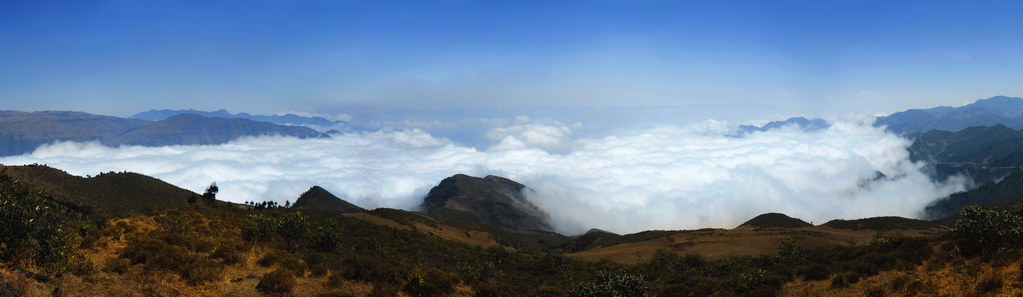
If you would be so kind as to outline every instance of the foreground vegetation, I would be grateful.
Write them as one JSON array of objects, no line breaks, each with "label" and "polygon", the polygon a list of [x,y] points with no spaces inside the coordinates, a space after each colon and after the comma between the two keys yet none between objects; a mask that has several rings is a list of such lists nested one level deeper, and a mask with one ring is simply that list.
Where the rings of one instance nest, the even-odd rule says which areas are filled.
[{"label": "foreground vegetation", "polygon": [[[68,208],[48,202],[44,193],[10,179],[0,181],[0,227],[1,295],[21,295],[31,290],[95,292],[107,295],[225,295],[241,293],[340,296],[770,296],[825,291],[832,295],[843,291],[853,295],[961,295],[1016,292],[1023,285],[1020,260],[1023,231],[1023,206],[1010,210],[968,206],[952,230],[940,236],[909,237],[894,233],[879,233],[869,242],[808,249],[790,238],[779,241],[777,251],[753,256],[730,256],[711,259],[665,246],[643,263],[632,265],[605,260],[588,262],[567,257],[564,250],[518,252],[498,245],[486,248],[448,241],[414,230],[400,230],[333,213],[273,208],[255,210],[215,201],[210,190],[204,198],[184,207],[153,207],[141,214],[114,216]],[[582,238],[577,244],[557,244],[575,249],[591,245],[595,239]],[[377,211],[396,220],[405,220],[392,211]]]}]

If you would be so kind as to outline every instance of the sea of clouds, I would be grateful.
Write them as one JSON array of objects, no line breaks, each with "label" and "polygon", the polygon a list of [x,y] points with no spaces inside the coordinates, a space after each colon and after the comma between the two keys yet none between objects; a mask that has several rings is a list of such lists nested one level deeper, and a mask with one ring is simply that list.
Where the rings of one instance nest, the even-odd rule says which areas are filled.
[{"label": "sea of clouds", "polygon": [[[238,139],[224,145],[149,147],[127,146],[112,148],[96,143],[59,142],[42,146],[27,155],[0,158],[0,163],[11,165],[41,163],[83,176],[112,171],[129,171],[149,175],[199,193],[215,180],[220,189],[219,199],[237,202],[270,200],[285,203],[317,184],[340,197],[364,208],[386,207],[415,210],[431,188],[447,177],[459,173],[482,177],[491,174],[516,180],[536,190],[528,199],[549,213],[559,232],[576,235],[592,227],[622,233],[653,229],[731,228],[758,214],[776,211],[819,224],[828,220],[883,216],[917,217],[925,205],[936,199],[966,188],[966,179],[958,177],[935,183],[922,171],[924,164],[910,162],[906,149],[912,142],[872,126],[870,120],[852,117],[836,120],[829,129],[807,133],[794,126],[734,138],[734,125],[712,120],[688,125],[619,130],[602,137],[584,138],[573,135],[584,125],[522,120],[487,129],[485,136],[492,144],[484,149],[466,146],[418,129],[349,133],[326,139],[300,139],[281,137],[254,137]],[[875,179],[879,171],[888,178]]]}]

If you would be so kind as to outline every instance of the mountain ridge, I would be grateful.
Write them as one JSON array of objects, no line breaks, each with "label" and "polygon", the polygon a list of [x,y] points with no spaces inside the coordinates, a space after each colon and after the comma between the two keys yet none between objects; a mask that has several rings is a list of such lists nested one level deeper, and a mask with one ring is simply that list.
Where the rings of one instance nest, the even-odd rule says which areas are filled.
[{"label": "mountain ridge", "polygon": [[213,112],[201,111],[193,109],[183,110],[175,110],[165,109],[159,110],[153,109],[148,111],[137,113],[128,118],[139,119],[150,121],[159,121],[183,114],[194,114],[212,118],[214,117],[223,118],[241,118],[261,122],[267,122],[282,125],[317,126],[322,127],[333,127],[339,125],[346,126],[349,122],[341,121],[332,121],[322,117],[315,116],[311,117],[301,116],[293,114],[277,115],[252,115],[248,113],[242,113],[232,114],[225,109],[221,109]]},{"label": "mountain ridge", "polygon": [[172,117],[161,121],[153,122],[137,119],[130,119],[68,111],[51,111],[35,112],[1,111],[0,116],[0,157],[30,153],[41,145],[62,141],[88,142],[97,141],[107,146],[132,145],[148,146],[221,144],[245,136],[277,135],[304,138],[330,138],[328,134],[318,132],[310,128],[301,126],[287,126],[238,118],[210,118],[191,114]]},{"label": "mountain ridge", "polygon": [[1002,96],[995,96],[987,99],[981,99],[961,107],[954,107],[942,106],[926,109],[912,109],[877,118],[874,125],[876,127],[886,126],[888,131],[899,134],[923,133],[932,130],[939,130],[955,132],[969,127],[980,126],[993,126],[999,124],[1015,129],[1023,129],[1023,98]]}]

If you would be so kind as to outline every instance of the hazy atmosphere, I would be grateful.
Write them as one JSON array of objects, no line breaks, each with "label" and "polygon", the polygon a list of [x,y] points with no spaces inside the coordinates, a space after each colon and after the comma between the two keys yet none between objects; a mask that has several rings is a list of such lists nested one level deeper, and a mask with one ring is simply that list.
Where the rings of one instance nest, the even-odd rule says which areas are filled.
[{"label": "hazy atmosphere", "polygon": [[[557,231],[573,235],[594,227],[621,233],[657,229],[730,228],[759,213],[780,212],[817,223],[832,219],[893,215],[916,218],[927,203],[973,186],[963,175],[935,181],[927,174],[925,163],[910,161],[910,140],[873,125],[875,117],[909,109],[962,105],[998,95],[1023,98],[1023,20],[1018,2],[753,1],[535,2],[475,1],[387,1],[229,2],[4,1],[0,5],[0,110],[67,110],[124,117],[155,109],[189,109],[270,115],[288,113],[344,122],[312,129],[341,131],[327,139],[301,139],[275,136],[245,137],[220,145],[134,146],[108,147],[96,142],[54,142],[24,155],[0,158],[4,165],[43,163],[81,176],[124,171],[143,173],[199,193],[214,180],[222,189],[218,198],[230,201],[292,201],[315,184],[364,208],[386,207],[414,210],[438,181],[457,173],[506,176],[536,190],[528,199],[548,213]],[[812,131],[793,126],[741,134],[739,124],[759,125],[798,116],[825,119],[831,127]]]}]

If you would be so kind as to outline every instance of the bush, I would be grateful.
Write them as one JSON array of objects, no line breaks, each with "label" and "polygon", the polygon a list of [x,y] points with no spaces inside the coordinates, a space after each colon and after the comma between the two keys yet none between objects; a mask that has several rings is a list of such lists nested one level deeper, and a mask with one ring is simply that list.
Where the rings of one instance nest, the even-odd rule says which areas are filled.
[{"label": "bush", "polygon": [[598,277],[594,281],[582,283],[574,290],[570,294],[575,297],[586,297],[639,296],[652,296],[647,291],[646,285],[641,276],[622,274],[613,274],[603,271],[598,273]]},{"label": "bush", "polygon": [[278,221],[273,218],[260,215],[248,215],[243,219],[242,230],[243,239],[252,242],[268,242],[272,240],[274,235],[278,229]]},{"label": "bush", "polygon": [[194,286],[203,284],[203,283],[216,281],[220,279],[225,269],[223,265],[210,260],[200,260],[191,263],[183,267],[183,269],[180,273],[184,280],[189,284]]},{"label": "bush", "polygon": [[210,256],[217,259],[222,259],[222,263],[225,265],[232,265],[241,263],[245,261],[244,255],[235,247],[231,245],[220,245]]},{"label": "bush", "polygon": [[494,275],[494,267],[493,263],[476,261],[476,262],[464,264],[459,267],[464,283],[471,284],[484,283]]},{"label": "bush", "polygon": [[416,272],[410,273],[406,279],[407,281],[402,290],[411,296],[446,296],[454,292],[455,281],[445,273],[436,269],[432,269],[425,272]]},{"label": "bush", "polygon": [[845,282],[845,278],[842,275],[838,274],[840,275],[835,275],[831,280],[830,288],[834,289],[848,287],[848,283]]},{"label": "bush", "polygon": [[317,251],[327,253],[334,252],[339,248],[342,237],[342,231],[331,222],[327,227],[317,227],[317,229],[312,231],[310,240],[311,248]]},{"label": "bush", "polygon": [[206,282],[214,281],[220,278],[224,270],[223,265],[191,252],[182,247],[168,244],[166,242],[150,238],[146,239],[134,238],[122,251],[120,257],[130,260],[132,264],[143,264],[145,270],[150,272],[159,271],[166,271],[178,274],[191,285],[199,285]]},{"label": "bush", "polygon": [[958,246],[961,251],[967,254],[992,251],[1004,247],[1018,247],[1023,239],[1023,219],[1018,215],[1004,211],[982,206],[972,205],[963,208],[960,212],[960,217],[956,222],[951,230],[958,240]]},{"label": "bush", "polygon": [[280,268],[264,275],[260,280],[256,287],[257,290],[266,293],[289,293],[295,285],[295,279],[291,272]]},{"label": "bush", "polygon": [[786,237],[781,239],[778,248],[779,250],[777,254],[780,262],[786,264],[795,264],[799,263],[803,261],[802,253],[803,249],[802,245],[793,239],[788,237]]},{"label": "bush", "polygon": [[284,214],[279,220],[277,232],[284,240],[288,250],[294,252],[305,246],[310,232],[310,226],[306,217],[297,211]]},{"label": "bush", "polygon": [[650,260],[651,265],[659,270],[664,271],[674,271],[678,269],[681,263],[681,257],[677,253],[672,250],[665,247],[659,247],[655,251]]},{"label": "bush", "polygon": [[79,238],[74,229],[77,224],[64,213],[50,207],[43,197],[42,191],[31,188],[16,181],[4,180],[0,184],[0,218],[0,252],[0,261],[12,263],[16,266],[39,266],[50,272],[58,274],[67,271],[86,271],[91,269],[91,264],[74,248],[79,246]]},{"label": "bush", "polygon": [[806,280],[816,281],[823,280],[827,279],[830,275],[830,271],[827,266],[819,265],[812,265],[810,266],[803,267],[797,270],[796,274],[803,277]]},{"label": "bush", "polygon": [[757,289],[763,284],[766,272],[761,269],[753,269],[755,270],[746,273],[742,273],[739,277],[735,284],[734,292],[741,294],[747,292],[753,291]]}]

